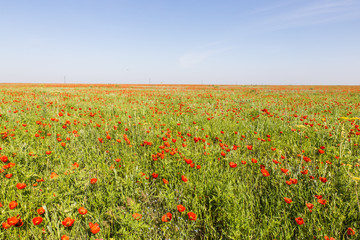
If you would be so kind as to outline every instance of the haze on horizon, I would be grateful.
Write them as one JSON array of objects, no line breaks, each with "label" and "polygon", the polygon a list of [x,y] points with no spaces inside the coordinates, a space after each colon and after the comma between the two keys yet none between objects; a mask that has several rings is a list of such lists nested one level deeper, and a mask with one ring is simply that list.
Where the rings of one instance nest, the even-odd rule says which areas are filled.
[{"label": "haze on horizon", "polygon": [[111,0],[97,0],[31,1],[21,0],[17,1],[3,1],[0,6],[0,83],[64,83],[64,77],[67,83],[125,83],[148,84],[252,84],[277,85],[282,84],[303,85],[360,85],[360,1],[354,0],[273,0],[239,1],[235,0],[219,1],[190,0],[178,1],[155,0],[151,1]]}]

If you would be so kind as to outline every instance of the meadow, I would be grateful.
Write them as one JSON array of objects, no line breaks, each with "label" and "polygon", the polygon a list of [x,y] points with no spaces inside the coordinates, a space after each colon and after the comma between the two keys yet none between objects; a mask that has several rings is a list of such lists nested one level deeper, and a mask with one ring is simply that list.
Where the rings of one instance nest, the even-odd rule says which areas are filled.
[{"label": "meadow", "polygon": [[233,86],[159,85],[70,85],[0,84],[0,158],[2,162],[0,200],[0,239],[260,239],[359,239],[360,223],[360,150],[360,86]]}]

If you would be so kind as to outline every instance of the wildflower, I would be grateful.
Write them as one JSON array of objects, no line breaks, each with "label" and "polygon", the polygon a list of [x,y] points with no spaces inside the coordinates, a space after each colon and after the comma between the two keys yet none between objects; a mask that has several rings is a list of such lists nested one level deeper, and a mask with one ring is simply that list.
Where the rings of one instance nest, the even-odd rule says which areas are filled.
[{"label": "wildflower", "polygon": [[75,220],[70,218],[71,217],[69,217],[65,218],[62,222],[62,224],[66,227],[70,227],[74,224]]},{"label": "wildflower", "polygon": [[139,221],[142,217],[142,215],[138,213],[135,213],[132,215],[134,219],[135,220]]},{"label": "wildflower", "polygon": [[172,217],[172,214],[170,212],[166,213],[165,215],[163,215],[161,219],[162,219],[162,222],[166,222],[171,221]]},{"label": "wildflower", "polygon": [[98,233],[100,230],[99,224],[95,223],[97,224],[93,224],[91,221],[89,224],[89,225],[91,232],[94,234]]},{"label": "wildflower", "polygon": [[70,240],[70,239],[67,235],[63,235],[62,237],[61,235],[61,240]]},{"label": "wildflower", "polygon": [[292,183],[293,184],[297,184],[299,182],[297,181],[299,180],[295,179],[290,178],[290,180]]},{"label": "wildflower", "polygon": [[40,215],[44,214],[45,213],[45,209],[43,207],[39,207],[41,208],[37,209],[37,213]]},{"label": "wildflower", "polygon": [[7,222],[3,222],[2,224],[2,228],[7,229],[11,227]]},{"label": "wildflower", "polygon": [[264,177],[270,176],[269,172],[264,168],[262,170],[261,168],[261,173],[262,173]]},{"label": "wildflower", "polygon": [[19,183],[15,186],[20,190],[20,189],[24,189],[26,186],[27,185],[23,183]]},{"label": "wildflower", "polygon": [[350,235],[355,235],[355,231],[353,229],[349,227],[347,230],[347,235],[352,236]]},{"label": "wildflower", "polygon": [[12,226],[16,225],[19,221],[20,220],[16,217],[11,217],[7,219],[7,221],[8,225]]},{"label": "wildflower", "polygon": [[293,201],[289,198],[284,197],[285,202],[289,204]]},{"label": "wildflower", "polygon": [[310,211],[311,213],[314,206],[312,203],[306,203],[306,205]]},{"label": "wildflower", "polygon": [[181,177],[181,180],[186,183],[188,180],[183,174]]},{"label": "wildflower", "polygon": [[335,238],[331,237],[329,238],[328,236],[324,236],[324,239],[327,240],[335,240]]},{"label": "wildflower", "polygon": [[6,174],[5,177],[9,179],[14,175],[12,174]]},{"label": "wildflower", "polygon": [[83,207],[80,207],[78,210],[79,214],[84,215],[88,213],[88,210]]},{"label": "wildflower", "polygon": [[233,168],[237,167],[237,164],[233,162],[230,162],[229,165],[232,169]]},{"label": "wildflower", "polygon": [[9,208],[12,209],[16,208],[18,204],[16,201],[13,201],[9,203]]},{"label": "wildflower", "polygon": [[59,176],[54,172],[52,172],[50,176],[51,179],[54,179],[55,178]]},{"label": "wildflower", "polygon": [[191,212],[189,212],[188,215],[189,220],[192,221],[196,221],[197,217],[197,215],[195,213]]},{"label": "wildflower", "polygon": [[179,212],[184,212],[185,211],[185,207],[184,206],[179,204],[178,206],[177,204],[177,208]]},{"label": "wildflower", "polygon": [[43,222],[43,218],[41,217],[35,217],[35,219],[34,217],[32,221],[34,225],[38,225],[41,224],[42,220]]},{"label": "wildflower", "polygon": [[90,181],[91,184],[95,184],[97,182],[97,178],[92,178]]},{"label": "wildflower", "polygon": [[300,225],[304,224],[304,222],[303,218],[299,217],[294,220],[296,221],[298,225]]},{"label": "wildflower", "polygon": [[327,179],[323,177],[321,177],[319,178],[321,182],[326,183],[327,181]]}]

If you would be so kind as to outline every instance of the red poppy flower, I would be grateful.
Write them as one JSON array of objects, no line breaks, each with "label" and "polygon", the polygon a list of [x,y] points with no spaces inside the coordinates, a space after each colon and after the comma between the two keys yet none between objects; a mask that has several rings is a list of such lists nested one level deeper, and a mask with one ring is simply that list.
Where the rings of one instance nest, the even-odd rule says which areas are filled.
[{"label": "red poppy flower", "polygon": [[297,181],[299,180],[295,179],[290,178],[290,180],[292,183],[293,184],[297,184],[299,182]]},{"label": "red poppy flower", "polygon": [[327,201],[322,199],[318,199],[318,202],[323,205],[325,205]]},{"label": "red poppy flower", "polygon": [[170,183],[165,179],[163,179],[163,183],[166,184]]},{"label": "red poppy flower", "polygon": [[284,197],[285,202],[289,204],[293,201],[289,198]]},{"label": "red poppy flower", "polygon": [[62,237],[61,235],[61,240],[70,240],[70,239],[67,235],[63,235]]},{"label": "red poppy flower", "polygon": [[45,209],[43,207],[39,207],[41,208],[37,209],[37,213],[40,215],[44,214],[45,213]]},{"label": "red poppy flower", "polygon": [[179,204],[178,206],[177,204],[177,208],[179,212],[184,212],[185,211],[185,207],[184,206]]},{"label": "red poppy flower", "polygon": [[188,219],[191,221],[196,221],[197,217],[197,215],[195,213],[191,212],[189,212],[188,215]]},{"label": "red poppy flower", "polygon": [[19,221],[20,220],[16,217],[11,217],[7,219],[7,221],[8,225],[12,226],[16,225]]},{"label": "red poppy flower", "polygon": [[299,217],[295,219],[298,225],[300,225],[304,224],[304,222],[303,218]]},{"label": "red poppy flower", "polygon": [[188,180],[183,174],[181,177],[181,180],[186,183]]},{"label": "red poppy flower", "polygon": [[14,175],[12,174],[6,174],[5,177],[9,179]]},{"label": "red poppy flower", "polygon": [[261,173],[262,173],[264,177],[270,176],[269,172],[264,168],[262,170],[261,168]]},{"label": "red poppy flower", "polygon": [[324,236],[324,239],[327,240],[335,240],[335,238],[331,237],[329,238],[328,236]]},{"label": "red poppy flower", "polygon": [[59,177],[57,176],[59,175],[54,172],[52,172],[50,176],[51,179],[53,179],[57,177]]},{"label": "red poppy flower", "polygon": [[91,232],[94,234],[98,233],[100,230],[99,224],[95,223],[97,224],[93,224],[91,221],[89,224],[89,225]]},{"label": "red poppy flower", "polygon": [[233,162],[230,162],[229,165],[232,169],[233,168],[237,167],[237,164]]},{"label": "red poppy flower", "polygon": [[165,215],[163,215],[161,219],[162,219],[162,222],[166,222],[171,221],[172,217],[172,214],[170,212],[166,213]]},{"label": "red poppy flower", "polygon": [[78,210],[79,214],[84,215],[88,213],[88,210],[83,207],[80,207]]},{"label": "red poppy flower", "polygon": [[139,221],[142,217],[142,215],[138,213],[135,213],[132,215],[134,219],[135,220]]},{"label": "red poppy flower", "polygon": [[35,217],[35,219],[34,217],[32,221],[34,225],[38,225],[41,224],[42,220],[43,222],[43,218],[41,217]]},{"label": "red poppy flower", "polygon": [[16,201],[13,201],[9,203],[9,208],[12,209],[16,208],[18,204]]},{"label": "red poppy flower", "polygon": [[158,174],[156,173],[152,173],[152,176],[155,180],[158,176]]},{"label": "red poppy flower", "polygon": [[320,149],[317,151],[321,154],[325,153],[325,151],[321,149]]},{"label": "red poppy flower", "polygon": [[253,146],[251,145],[247,145],[247,149],[250,150],[252,150]]},{"label": "red poppy flower", "polygon": [[27,185],[23,183],[19,183],[15,186],[20,190],[20,189],[24,189],[26,186]]},{"label": "red poppy flower", "polygon": [[315,198],[320,199],[322,199],[322,195],[315,195]]},{"label": "red poppy flower", "polygon": [[91,184],[95,184],[97,182],[97,178],[92,178],[90,181]]},{"label": "red poppy flower", "polygon": [[5,155],[3,156],[1,156],[1,160],[4,164],[5,163],[8,161],[8,157]]},{"label": "red poppy flower", "polygon": [[62,224],[66,227],[70,227],[74,224],[75,220],[70,218],[71,217],[68,217],[63,220],[65,221],[62,221]]},{"label": "red poppy flower", "polygon": [[312,203],[306,203],[306,205],[310,211],[311,213],[314,206]]},{"label": "red poppy flower", "polygon": [[323,177],[319,177],[320,181],[324,183],[328,182],[327,181],[327,179]]},{"label": "red poppy flower", "polygon": [[3,222],[2,224],[2,228],[7,229],[11,227],[7,222]]},{"label": "red poppy flower", "polygon": [[347,230],[347,235],[351,235],[349,236],[354,235],[355,235],[355,231],[351,228],[349,227]]}]

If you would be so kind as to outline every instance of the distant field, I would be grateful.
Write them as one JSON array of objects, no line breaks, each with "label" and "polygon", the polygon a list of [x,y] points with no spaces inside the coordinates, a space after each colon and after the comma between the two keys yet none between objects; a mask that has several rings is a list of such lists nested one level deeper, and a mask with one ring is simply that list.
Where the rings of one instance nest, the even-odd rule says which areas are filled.
[{"label": "distant field", "polygon": [[0,239],[243,239],[359,239],[360,221],[360,148],[360,86],[301,86],[165,85],[124,85],[104,84],[100,85],[48,84],[0,84],[0,158],[2,162],[0,200]]}]

